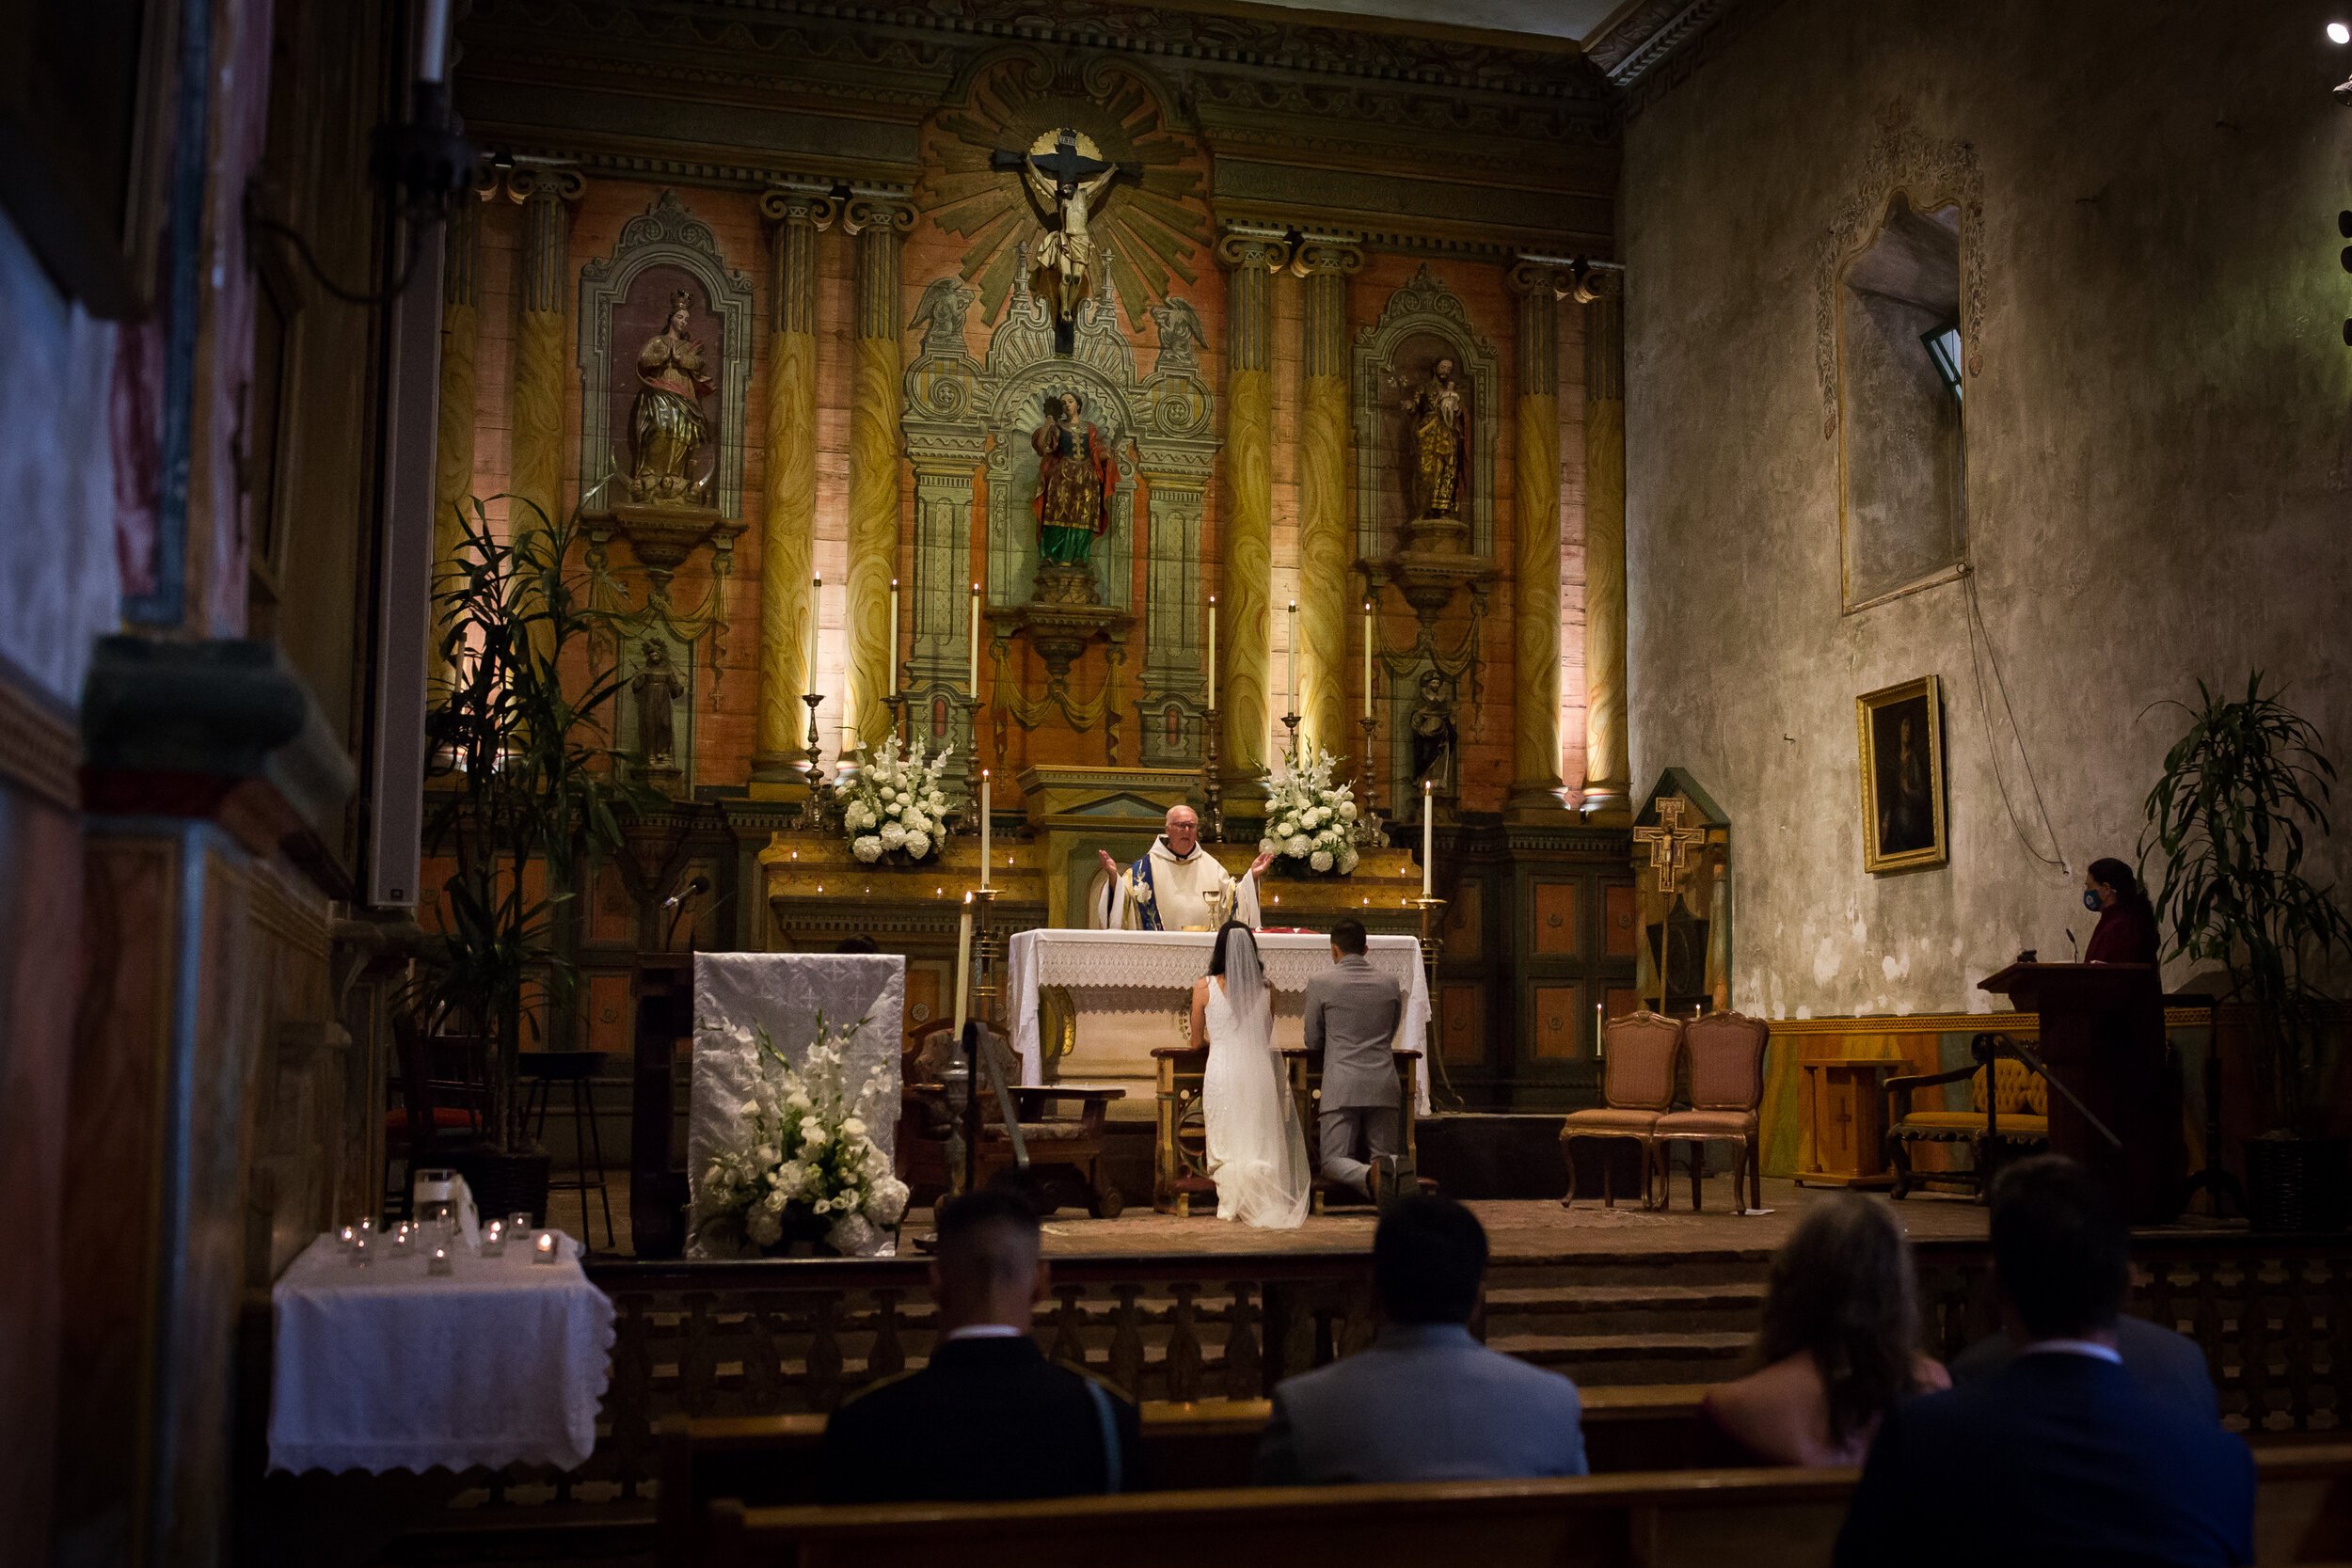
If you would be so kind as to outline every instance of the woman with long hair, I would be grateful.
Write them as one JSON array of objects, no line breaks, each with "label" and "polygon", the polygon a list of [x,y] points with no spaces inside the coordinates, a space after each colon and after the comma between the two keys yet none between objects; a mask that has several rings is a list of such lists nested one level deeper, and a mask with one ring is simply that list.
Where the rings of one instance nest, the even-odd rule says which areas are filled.
[{"label": "woman with long hair", "polygon": [[1209,1051],[1201,1092],[1208,1174],[1218,1191],[1217,1217],[1264,1228],[1295,1228],[1304,1223],[1311,1180],[1300,1121],[1272,1035],[1272,1006],[1253,933],[1246,924],[1230,920],[1219,930],[1207,973],[1194,987],[1191,1009],[1191,1044]]},{"label": "woman with long hair", "polygon": [[1860,1194],[1843,1194],[1813,1206],[1773,1259],[1751,1374],[1710,1391],[1704,1407],[1717,1428],[1742,1449],[1769,1464],[1840,1466],[1861,1463],[1885,1412],[1904,1396],[1950,1386],[1943,1366],[1921,1353],[1915,1287],[1908,1247],[1898,1223],[1884,1202]]},{"label": "woman with long hair", "polygon": [[2131,868],[2119,859],[2104,858],[2092,862],[2086,871],[2084,903],[2100,915],[2083,957],[2090,963],[2158,963],[2159,934],[2153,907]]}]

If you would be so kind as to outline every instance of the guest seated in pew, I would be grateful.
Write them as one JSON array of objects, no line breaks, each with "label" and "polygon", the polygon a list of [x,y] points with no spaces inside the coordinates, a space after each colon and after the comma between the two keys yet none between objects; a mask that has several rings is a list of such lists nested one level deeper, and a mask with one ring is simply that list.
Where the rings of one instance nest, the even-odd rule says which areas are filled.
[{"label": "guest seated in pew", "polygon": [[1767,1464],[1795,1465],[1860,1465],[1885,1412],[1901,1397],[1951,1386],[1943,1366],[1920,1353],[1915,1283],[1906,1241],[1887,1204],[1860,1194],[1846,1194],[1819,1202],[1809,1211],[1773,1259],[1754,1359],[1758,1370],[1708,1392],[1702,1408],[1717,1428],[1740,1448]]},{"label": "guest seated in pew", "polygon": [[1567,1378],[1486,1348],[1470,1333],[1487,1258],[1487,1243],[1478,1220],[1458,1202],[1416,1195],[1399,1199],[1377,1224],[1373,1267],[1383,1324],[1372,1348],[1279,1384],[1255,1464],[1256,1480],[1266,1484],[1370,1482],[1575,1476],[1586,1473],[1578,1390]]},{"label": "guest seated in pew", "polygon": [[1838,1568],[1989,1564],[2221,1564],[2251,1561],[2255,1468],[2245,1444],[2210,1418],[2152,1396],[2122,1367],[2115,1328],[2128,1282],[2125,1228],[2078,1164],[2047,1154],[2012,1164],[1995,1181],[1991,1220],[1995,1283],[2015,1355],[1999,1372],[1900,1404],[1883,1420],[1836,1547]]},{"label": "guest seated in pew", "polygon": [[827,1424],[819,1455],[819,1497],[828,1502],[1011,1500],[1120,1492],[1135,1487],[1139,1421],[1135,1404],[1078,1370],[1050,1362],[1029,1336],[1034,1307],[1049,1293],[1049,1266],[1041,1259],[1039,1219],[1025,1196],[992,1187],[951,1200],[939,1210],[931,1281],[941,1337],[926,1368],[871,1386],[836,1408]]},{"label": "guest seated in pew", "polygon": [[[2220,1421],[2219,1396],[2203,1349],[2194,1339],[2145,1319],[2123,1313],[2114,1323],[2115,1338],[2122,1368],[2149,1397],[2207,1421]],[[2007,1370],[2020,1348],[2005,1332],[1979,1340],[1954,1359],[1950,1370],[1953,1380],[1963,1385]]]}]

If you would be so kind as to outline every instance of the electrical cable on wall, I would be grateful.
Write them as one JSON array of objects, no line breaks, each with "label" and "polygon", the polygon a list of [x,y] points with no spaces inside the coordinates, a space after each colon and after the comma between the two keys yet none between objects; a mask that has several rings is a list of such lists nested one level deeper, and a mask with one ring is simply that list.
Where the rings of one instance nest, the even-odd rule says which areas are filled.
[{"label": "electrical cable on wall", "polygon": [[[1984,622],[1973,570],[1963,567],[1963,578],[1966,593],[1972,675],[1986,730],[1989,753],[2006,812],[2022,845],[2038,862],[2071,874],[2071,863],[2067,861],[2046,807],[2023,740],[1989,631]],[[1978,649],[1981,640],[1984,660],[1992,665],[1995,685],[2001,694],[2011,737],[2016,746],[2036,809],[2052,846],[2052,854],[2043,854],[2030,839],[2018,816],[1999,759],[1999,748],[1994,733]]]}]

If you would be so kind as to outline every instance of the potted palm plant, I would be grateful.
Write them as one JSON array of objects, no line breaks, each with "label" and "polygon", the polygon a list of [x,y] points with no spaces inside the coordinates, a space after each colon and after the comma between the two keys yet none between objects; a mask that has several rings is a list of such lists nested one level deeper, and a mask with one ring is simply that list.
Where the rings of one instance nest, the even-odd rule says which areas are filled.
[{"label": "potted palm plant", "polygon": [[2223,966],[2230,979],[2224,1006],[2234,1005],[2253,1047],[2264,1132],[2245,1143],[2249,1220],[2261,1230],[2342,1230],[2352,1213],[2345,1142],[2328,1136],[2326,1089],[2341,1022],[2340,1000],[2326,988],[2332,962],[2352,952],[2352,927],[2330,886],[2319,886],[2303,874],[2309,849],[2329,833],[2328,809],[2335,771],[2315,728],[2265,687],[2257,670],[2240,699],[2228,699],[2201,683],[2189,727],[2167,754],[2162,774],[2145,802],[2146,829],[2139,847],[2144,878],[2155,888],[2159,921],[2179,954]]},{"label": "potted palm plant", "polygon": [[594,671],[585,647],[591,612],[564,564],[579,531],[576,520],[556,525],[528,500],[509,497],[511,530],[499,538],[479,498],[461,510],[463,545],[435,588],[442,665],[450,673],[427,711],[429,796],[423,847],[450,868],[438,890],[441,928],[406,999],[426,1031],[467,1035],[484,1042],[487,1116],[479,1145],[453,1156],[486,1212],[545,1212],[549,1159],[525,1128],[518,1073],[525,1037],[550,1010],[566,1005],[577,979],[561,932],[584,857],[621,845],[620,816],[644,791],[628,781],[604,736],[603,716],[621,689],[617,671]]}]

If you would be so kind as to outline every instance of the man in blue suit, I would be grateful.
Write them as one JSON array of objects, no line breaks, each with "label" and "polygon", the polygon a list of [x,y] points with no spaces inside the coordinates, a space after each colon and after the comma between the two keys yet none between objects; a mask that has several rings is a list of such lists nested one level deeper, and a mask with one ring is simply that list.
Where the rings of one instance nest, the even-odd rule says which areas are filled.
[{"label": "man in blue suit", "polygon": [[1579,1391],[1566,1378],[1485,1348],[1468,1326],[1479,1307],[1488,1244],[1477,1219],[1457,1202],[1418,1195],[1398,1200],[1377,1225],[1373,1265],[1384,1323],[1372,1348],[1282,1383],[1274,1393],[1272,1417],[1257,1453],[1256,1479],[1267,1484],[1369,1482],[1584,1475]]},{"label": "man in blue suit", "polygon": [[2251,1561],[2254,1470],[2248,1448],[2207,1416],[2150,1393],[2122,1365],[2115,1328],[2128,1283],[2127,1233],[2076,1163],[2045,1155],[2009,1167],[1993,1193],[1992,1245],[2006,1329],[2018,1351],[2005,1369],[1950,1390],[1905,1402],[1885,1418],[1873,1445],[1837,1546],[1837,1567],[2018,1564],[2233,1564]]}]

